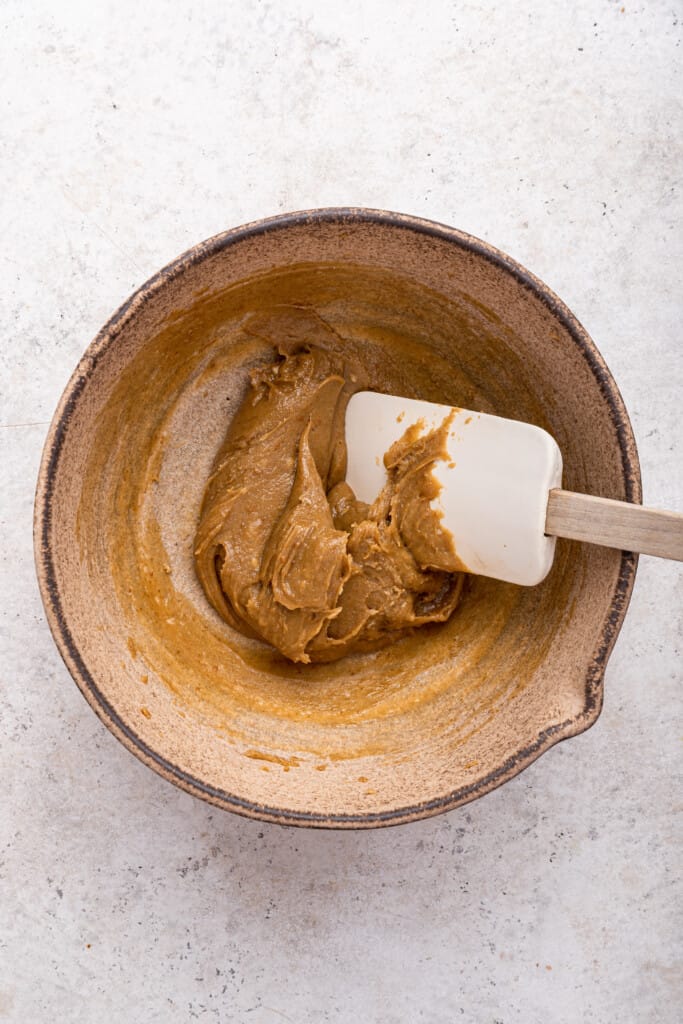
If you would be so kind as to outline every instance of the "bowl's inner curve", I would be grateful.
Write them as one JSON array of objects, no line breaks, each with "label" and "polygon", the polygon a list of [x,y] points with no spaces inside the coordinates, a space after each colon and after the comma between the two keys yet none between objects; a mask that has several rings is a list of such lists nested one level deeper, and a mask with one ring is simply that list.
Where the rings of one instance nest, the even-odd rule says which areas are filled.
[{"label": "bowl's inner curve", "polygon": [[[534,422],[551,430],[564,448],[568,484],[589,486],[588,446],[572,437],[578,411],[560,399],[563,383],[526,354],[520,334],[492,309],[461,290],[447,297],[392,271],[371,266],[303,264],[276,268],[204,294],[198,291],[148,336],[133,331],[106,351],[68,428],[76,440],[63,455],[60,537],[57,561],[64,610],[88,670],[119,715],[163,758],[216,788],[264,806],[327,814],[379,812],[442,796],[485,777],[544,731],[581,714],[586,702],[586,665],[596,645],[619,556],[560,542],[551,576],[539,587],[527,589],[471,577],[460,607],[446,625],[426,628],[380,652],[351,656],[331,665],[296,666],[262,644],[237,634],[212,611],[195,576],[192,554],[198,513],[213,458],[243,393],[249,368],[271,354],[283,316],[296,320],[298,305],[314,308],[369,370],[395,393],[484,410]],[[596,615],[577,599],[594,585],[601,603]]]}]

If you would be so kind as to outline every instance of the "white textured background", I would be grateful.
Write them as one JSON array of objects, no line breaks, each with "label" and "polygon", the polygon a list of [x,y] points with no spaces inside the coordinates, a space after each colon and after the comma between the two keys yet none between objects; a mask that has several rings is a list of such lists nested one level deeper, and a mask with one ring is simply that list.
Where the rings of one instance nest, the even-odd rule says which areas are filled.
[{"label": "white textured background", "polygon": [[646,502],[681,508],[683,53],[681,0],[575,0],[571,3],[429,0],[163,3],[0,0],[0,301],[1,703],[0,1020],[19,1024],[219,1021],[243,1024],[452,1024],[457,1021],[493,1024],[673,1024],[681,1019],[681,827],[675,816],[681,793],[681,576],[679,567],[643,558],[629,615],[607,672],[605,711],[593,730],[554,749],[512,783],[462,810],[425,822],[374,833],[340,834],[281,829],[231,817],[181,793],[142,766],[112,738],[87,707],[57,655],[44,621],[32,565],[31,522],[34,481],[48,421],[75,362],[107,316],[147,277],[193,242],[254,218],[303,207],[357,203],[420,214],[458,226],[503,248],[555,288],[593,335],[623,391],[640,446]]}]

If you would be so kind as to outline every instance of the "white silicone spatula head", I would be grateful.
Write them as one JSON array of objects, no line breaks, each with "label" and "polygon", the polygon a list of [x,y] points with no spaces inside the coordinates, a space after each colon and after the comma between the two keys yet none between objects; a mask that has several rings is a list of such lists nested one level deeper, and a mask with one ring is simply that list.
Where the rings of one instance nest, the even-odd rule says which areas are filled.
[{"label": "white silicone spatula head", "polygon": [[410,425],[420,422],[424,434],[438,427],[451,415],[447,443],[448,457],[437,461],[432,472],[442,487],[432,505],[443,513],[442,525],[451,533],[458,557],[469,572],[519,584],[534,585],[544,579],[552,565],[556,538],[544,535],[549,492],[561,485],[562,457],[556,442],[547,432],[536,426],[481,413],[371,392],[360,392],[351,398],[346,415],[346,435],[348,454],[347,481],[361,501],[373,502],[387,479],[382,456]]}]

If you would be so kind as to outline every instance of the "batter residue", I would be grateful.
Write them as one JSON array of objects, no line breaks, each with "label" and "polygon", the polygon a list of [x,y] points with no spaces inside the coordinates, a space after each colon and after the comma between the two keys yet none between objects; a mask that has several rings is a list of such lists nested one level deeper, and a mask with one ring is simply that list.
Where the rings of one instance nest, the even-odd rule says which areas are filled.
[{"label": "batter residue", "polygon": [[415,424],[386,452],[387,483],[371,507],[359,501],[345,482],[346,456],[343,425],[347,401],[358,386],[358,373],[338,352],[316,339],[315,343],[285,340],[273,361],[252,371],[250,389],[231,423],[207,486],[195,543],[196,572],[212,605],[228,623],[246,635],[260,637],[297,663],[333,661],[350,652],[380,647],[415,627],[448,619],[458,603],[463,580],[453,542],[430,503],[440,488],[431,472],[435,460],[444,455],[448,422],[425,436]]}]

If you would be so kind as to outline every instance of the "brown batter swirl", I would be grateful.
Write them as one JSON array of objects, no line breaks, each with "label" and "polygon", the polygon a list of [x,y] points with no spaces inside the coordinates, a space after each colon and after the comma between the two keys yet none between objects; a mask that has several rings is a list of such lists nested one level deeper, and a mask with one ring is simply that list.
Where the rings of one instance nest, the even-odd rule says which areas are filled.
[{"label": "brown batter swirl", "polygon": [[359,501],[344,481],[346,465],[344,419],[347,400],[358,387],[359,373],[339,352],[317,337],[312,343],[289,339],[281,343],[274,361],[253,371],[249,391],[232,421],[206,488],[195,545],[196,570],[209,600],[222,617],[242,633],[265,640],[294,662],[333,661],[352,651],[378,648],[420,624],[447,620],[459,602],[463,579],[450,533],[442,529],[439,514],[429,506],[439,487],[431,472],[435,460],[444,454],[447,423],[424,437],[415,424],[386,452],[387,483],[371,507]]}]

